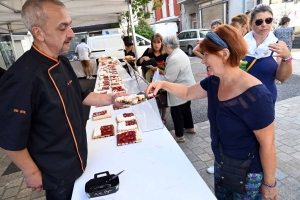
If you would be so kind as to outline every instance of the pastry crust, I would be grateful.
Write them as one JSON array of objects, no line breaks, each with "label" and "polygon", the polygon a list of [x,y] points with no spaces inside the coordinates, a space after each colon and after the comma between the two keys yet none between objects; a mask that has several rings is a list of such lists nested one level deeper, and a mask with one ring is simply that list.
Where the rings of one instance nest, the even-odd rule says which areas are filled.
[{"label": "pastry crust", "polygon": [[118,123],[125,121],[137,120],[136,119],[136,118],[133,113],[124,113],[122,114],[118,114],[116,118]]},{"label": "pastry crust", "polygon": [[93,114],[93,118],[92,116],[93,121],[104,119],[112,117],[111,116],[111,112],[108,110],[102,110],[104,111],[94,112]]}]

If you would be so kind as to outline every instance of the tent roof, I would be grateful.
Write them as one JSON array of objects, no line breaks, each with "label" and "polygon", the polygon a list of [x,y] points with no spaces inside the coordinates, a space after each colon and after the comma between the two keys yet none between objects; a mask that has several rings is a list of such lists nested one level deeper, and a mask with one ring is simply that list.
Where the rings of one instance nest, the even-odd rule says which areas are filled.
[{"label": "tent roof", "polygon": [[[121,15],[125,14],[126,11],[128,11],[128,4],[126,0],[64,0],[60,0],[65,4],[68,11],[72,20],[72,26],[76,27],[81,26],[86,26],[98,24],[106,24],[119,22]],[[13,33],[27,32],[28,30],[24,25],[21,20],[21,9],[26,0],[0,0],[0,33],[9,33],[8,23]]]}]

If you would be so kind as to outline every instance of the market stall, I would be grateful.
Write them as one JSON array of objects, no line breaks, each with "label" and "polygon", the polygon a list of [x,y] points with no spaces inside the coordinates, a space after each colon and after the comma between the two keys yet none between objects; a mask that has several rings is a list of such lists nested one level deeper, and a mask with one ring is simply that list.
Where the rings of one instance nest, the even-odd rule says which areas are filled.
[{"label": "market stall", "polygon": [[[111,174],[116,174],[124,170],[124,172],[118,176],[118,184],[114,189],[110,187],[110,183],[107,189],[96,192],[96,195],[108,194],[108,195],[92,198],[97,199],[131,200],[138,199],[144,200],[163,199],[181,200],[185,199],[194,200],[205,200],[216,199],[201,177],[175,141],[169,132],[162,123],[156,103],[155,98],[147,100],[123,109],[114,110],[112,105],[101,107],[92,107],[90,112],[90,118],[87,122],[86,126],[88,146],[88,158],[86,171],[76,182],[74,187],[72,199],[77,200],[90,199],[86,193],[90,188],[85,188],[86,183],[90,180],[99,177],[95,174],[108,171]],[[133,143],[129,143],[124,145],[119,143],[119,137],[113,136],[95,139],[95,133],[101,126],[108,125],[114,125],[114,133],[118,134],[119,126],[116,117],[126,113],[133,113],[136,118],[138,127],[140,134],[140,140]],[[138,79],[134,76],[129,77],[122,79],[124,85],[129,85],[129,88],[126,87],[126,92],[134,94],[136,89],[132,89],[132,84],[139,84],[138,88],[144,87]],[[100,120],[95,120],[93,113],[100,112],[104,110],[110,110],[111,117]],[[98,90],[101,84],[98,77],[95,86],[95,92],[102,92]],[[122,67],[117,65],[118,73],[126,76]],[[117,191],[111,194],[115,190]]]}]

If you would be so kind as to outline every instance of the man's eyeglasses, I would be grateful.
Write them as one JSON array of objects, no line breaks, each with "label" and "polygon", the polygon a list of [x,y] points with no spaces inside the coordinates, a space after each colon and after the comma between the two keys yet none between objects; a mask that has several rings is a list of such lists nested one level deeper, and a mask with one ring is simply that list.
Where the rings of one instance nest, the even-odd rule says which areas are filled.
[{"label": "man's eyeglasses", "polygon": [[255,21],[256,26],[258,26],[262,25],[265,20],[265,23],[267,24],[271,24],[273,20],[273,18],[266,18],[264,21],[263,19],[259,19]]}]

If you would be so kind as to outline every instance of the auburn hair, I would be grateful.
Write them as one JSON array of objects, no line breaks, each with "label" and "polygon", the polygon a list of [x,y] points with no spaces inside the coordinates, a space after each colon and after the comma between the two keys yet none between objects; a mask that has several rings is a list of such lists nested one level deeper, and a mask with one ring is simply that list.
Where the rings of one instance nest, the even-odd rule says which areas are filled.
[{"label": "auburn hair", "polygon": [[[239,66],[241,60],[244,58],[248,51],[248,47],[246,42],[241,34],[233,27],[229,25],[225,24],[223,25],[218,26],[214,32],[228,45],[228,49],[230,53],[229,57],[227,61],[224,61],[232,67]],[[202,41],[200,47],[202,52],[205,52],[219,56],[221,58],[222,56],[217,52],[225,48],[220,46],[215,43],[210,39],[206,37]]]}]

